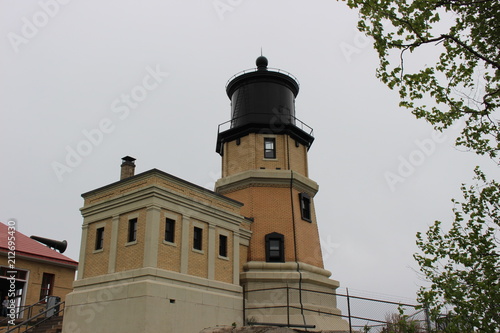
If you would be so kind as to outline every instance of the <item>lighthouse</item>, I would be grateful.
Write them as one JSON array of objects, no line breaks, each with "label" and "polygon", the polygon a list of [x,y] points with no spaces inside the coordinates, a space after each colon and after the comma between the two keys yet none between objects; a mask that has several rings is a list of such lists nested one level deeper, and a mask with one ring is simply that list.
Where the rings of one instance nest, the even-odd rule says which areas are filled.
[{"label": "lighthouse", "polygon": [[[314,202],[314,198],[318,190],[318,184],[309,178],[308,153],[314,140],[312,128],[296,118],[295,101],[299,91],[298,79],[285,71],[268,68],[268,61],[263,55],[256,59],[256,69],[236,74],[227,84],[226,91],[231,103],[231,119],[220,126],[215,150],[222,156],[222,176],[216,183],[215,192],[243,203],[241,214],[252,221],[250,228],[252,235],[239,281],[245,290],[246,316],[258,322],[273,323],[287,322],[299,326],[313,325],[317,328],[330,329],[346,329],[346,323],[342,320],[334,298],[326,303],[324,295],[332,295],[339,286],[338,281],[330,279],[331,273],[324,269]],[[275,305],[286,298],[290,304],[290,296],[293,306],[281,307]]]},{"label": "lighthouse", "polygon": [[339,284],[323,266],[314,202],[319,185],[309,178],[307,155],[314,140],[312,129],[295,116],[295,99],[299,91],[298,80],[286,72],[269,68],[267,59],[262,56],[257,59],[256,68],[236,75],[229,80],[226,91],[231,101],[231,115],[229,120],[219,126],[216,148],[222,159],[222,174],[213,191],[157,169],[136,173],[136,158],[129,156],[122,157],[119,180],[83,193],[81,248],[77,279],[72,292],[66,296],[63,332],[198,332],[207,327],[244,325],[252,323],[342,331],[348,328],[337,307],[335,291]]}]

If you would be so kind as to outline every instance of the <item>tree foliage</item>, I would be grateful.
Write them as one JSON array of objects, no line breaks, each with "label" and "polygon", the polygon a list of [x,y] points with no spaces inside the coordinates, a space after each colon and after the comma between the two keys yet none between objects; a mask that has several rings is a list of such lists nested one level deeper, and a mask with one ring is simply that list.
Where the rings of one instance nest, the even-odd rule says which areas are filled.
[{"label": "tree foliage", "polygon": [[[360,17],[357,28],[374,39],[374,47],[379,54],[380,64],[376,74],[390,89],[398,89],[401,100],[400,105],[410,109],[417,118],[425,118],[438,130],[442,130],[459,121],[463,121],[465,125],[455,143],[479,154],[487,154],[498,163],[497,157],[500,147],[500,127],[497,108],[500,102],[500,1],[493,0],[346,0],[349,7],[359,9]],[[429,54],[439,51],[434,64],[425,64],[416,70],[411,70],[422,54]]]},{"label": "tree foliage", "polygon": [[424,237],[421,233],[417,233],[417,244],[422,253],[414,255],[423,274],[431,283],[430,288],[420,288],[419,301],[430,307],[432,317],[436,320],[448,308],[451,312],[447,319],[447,332],[498,332],[500,325],[500,233],[500,184],[494,181],[487,181],[483,173],[476,169],[477,184],[469,187],[462,185],[464,202],[455,201],[454,221],[449,232],[443,232],[441,222],[437,221],[429,229]]},{"label": "tree foliage", "polygon": [[422,331],[420,322],[415,320],[410,319],[407,315],[403,315],[402,308],[398,314],[394,313],[386,316],[386,325],[381,329],[380,333],[417,333]]},{"label": "tree foliage", "polygon": [[[418,118],[423,118],[433,125],[435,129],[441,131],[455,124],[461,124],[463,129],[456,139],[456,144],[480,155],[487,155],[499,165],[500,135],[500,117],[498,109],[500,101],[500,0],[345,0],[349,7],[359,10],[358,29],[373,38],[380,62],[376,74],[389,88],[397,90],[400,96],[400,106],[407,108]],[[448,311],[445,332],[497,332],[500,325],[500,255],[499,251],[500,217],[500,184],[493,180],[488,181],[483,173],[476,168],[475,186],[462,185],[463,201],[454,201],[454,220],[449,230],[444,230],[441,222],[436,221],[424,235],[417,234],[417,244],[421,252],[414,255],[425,278],[430,282],[430,287],[419,290],[419,301],[429,307],[432,317],[436,320],[444,311]]]}]

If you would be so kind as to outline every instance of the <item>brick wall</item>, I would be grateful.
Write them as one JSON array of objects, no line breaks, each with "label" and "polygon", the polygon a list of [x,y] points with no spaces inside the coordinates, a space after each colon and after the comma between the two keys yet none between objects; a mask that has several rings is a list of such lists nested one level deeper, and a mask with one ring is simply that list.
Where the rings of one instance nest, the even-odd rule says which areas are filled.
[{"label": "brick wall", "polygon": [[[144,241],[146,222],[146,209],[144,208],[139,210],[133,211],[120,215],[118,227],[118,233],[115,272],[117,272],[140,268],[143,266],[144,252]],[[137,238],[136,242],[128,243],[128,237],[129,219],[137,217]]]},{"label": "brick wall", "polygon": [[[307,164],[307,148],[300,143],[297,148],[296,141],[287,135],[271,135],[251,133],[241,138],[239,146],[236,140],[226,143],[224,149],[222,172],[223,177],[225,177],[248,170],[262,169],[273,170],[279,169],[284,170],[292,170],[306,176],[308,175]],[[264,138],[275,138],[276,144],[276,159],[264,159]]]},{"label": "brick wall", "polygon": [[[188,274],[200,277],[207,278],[208,276],[208,224],[204,222],[200,221],[192,220],[190,224],[189,239],[189,250],[190,248],[188,267]],[[198,227],[203,229],[202,246],[202,250],[200,251],[193,249],[193,243],[194,227]]]},{"label": "brick wall", "polygon": [[[85,278],[102,275],[108,273],[108,268],[110,248],[111,234],[112,229],[111,224],[111,218],[92,223],[88,225],[87,244],[85,255],[85,263],[83,277]],[[95,250],[96,233],[96,229],[104,226],[104,242],[102,250]]]},{"label": "brick wall", "polygon": [[[299,192],[294,188],[290,194],[290,187],[271,187],[252,187],[225,194],[233,199],[246,203],[242,208],[242,215],[249,217],[253,217],[254,221],[251,225],[251,229],[253,233],[250,241],[249,256],[249,260],[260,261],[265,261],[266,257],[265,252],[265,235],[273,232],[277,232],[284,235],[285,245],[285,261],[295,261],[295,239],[297,250],[297,260],[319,267],[323,267],[319,237],[313,203],[311,204],[312,212],[312,223],[301,219]],[[295,238],[294,235],[294,225],[293,221],[295,221]]]},{"label": "brick wall", "polygon": [[[181,247],[182,225],[182,216],[177,213],[165,210],[162,210],[160,225],[160,231],[158,237],[159,248],[158,249],[158,268],[165,269],[177,272],[180,272],[181,260]],[[171,219],[175,220],[174,243],[168,243],[164,241],[165,233],[165,220],[167,217]]]},{"label": "brick wall", "polygon": [[[226,230],[222,232],[219,228],[216,232],[216,240],[215,249],[216,253],[215,268],[215,280],[230,283],[234,282],[233,281],[233,233]],[[219,235],[221,234],[227,236],[227,258],[219,257]]]}]

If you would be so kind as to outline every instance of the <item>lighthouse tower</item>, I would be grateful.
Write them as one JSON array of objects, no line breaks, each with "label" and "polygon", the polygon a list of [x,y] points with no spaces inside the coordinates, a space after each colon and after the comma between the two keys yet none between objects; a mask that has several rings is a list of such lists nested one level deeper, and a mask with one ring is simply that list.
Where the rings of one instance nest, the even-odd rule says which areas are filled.
[{"label": "lighthouse tower", "polygon": [[[335,296],[326,300],[325,295],[334,293],[340,283],[329,278],[331,273],[324,269],[314,203],[314,197],[318,190],[318,184],[309,178],[307,154],[314,140],[311,128],[299,120],[295,114],[295,99],[299,91],[299,83],[289,72],[267,68],[268,60],[261,55],[256,61],[257,68],[234,76],[227,84],[226,91],[231,101],[231,120],[219,126],[216,150],[222,157],[222,177],[216,182],[215,191],[225,196],[243,203],[241,214],[251,220],[252,235],[240,277],[240,281],[245,291],[246,317],[261,323],[289,323],[293,325],[313,325],[317,328],[343,330],[347,324],[340,318],[340,312],[336,307]],[[290,305],[283,308],[283,303]]]}]

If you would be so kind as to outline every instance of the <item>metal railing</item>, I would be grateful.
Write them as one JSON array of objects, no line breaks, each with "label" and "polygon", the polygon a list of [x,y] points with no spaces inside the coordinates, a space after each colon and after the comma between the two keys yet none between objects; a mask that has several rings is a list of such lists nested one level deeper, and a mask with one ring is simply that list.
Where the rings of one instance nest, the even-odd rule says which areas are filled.
[{"label": "metal railing", "polygon": [[[342,318],[348,322],[349,332],[368,332],[372,333],[393,332],[411,332],[426,333],[431,332],[431,324],[427,312],[422,306],[417,305],[358,296],[349,295],[348,291],[344,294],[324,292],[286,286],[282,287],[248,290],[244,290],[244,319],[246,324],[255,325],[265,324],[256,322],[251,314],[256,311],[260,314],[270,314],[274,311],[287,321],[266,325],[277,326],[294,327],[290,322],[291,315],[302,313],[306,315],[314,313],[323,316],[334,316]],[[264,299],[261,306],[248,299]],[[314,300],[302,305],[302,299]],[[336,313],[333,309],[342,309],[342,314]],[[332,308],[332,311],[327,311],[328,307]]]},{"label": "metal railing", "polygon": [[[63,314],[65,302],[58,302],[52,306],[48,307],[46,305],[47,297],[46,297],[31,305],[27,306],[19,307],[18,311],[15,313],[15,317],[19,317],[22,312],[24,318],[24,314],[27,313],[26,319],[20,323],[13,325],[9,323],[13,320],[8,317],[0,322],[0,326],[7,326],[7,330],[3,333],[20,332],[28,332],[54,316]],[[33,314],[34,310],[41,305],[46,309],[39,309],[38,313]],[[6,321],[8,325],[3,325]],[[40,317],[44,317],[43,319],[39,320]]]},{"label": "metal railing", "polygon": [[28,319],[32,314],[36,307],[41,307],[38,311],[38,312],[43,311],[43,308],[46,308],[46,298],[44,298],[31,305],[25,306],[21,306],[17,307],[16,312],[13,314],[8,315],[7,317],[0,321],[0,326],[10,326],[9,323],[17,318],[23,318],[27,314]]},{"label": "metal railing", "polygon": [[[267,71],[281,73],[286,75],[292,78],[296,82],[299,87],[300,85],[299,80],[292,74],[289,72],[281,69],[269,67],[266,67]],[[237,73],[230,77],[226,83],[225,87],[227,88],[227,87],[231,81],[235,78],[244,74],[258,71],[259,69],[255,67],[256,68],[252,68],[241,71]]]},{"label": "metal railing", "polygon": [[[313,136],[313,128],[308,125],[295,116],[287,114],[281,114],[276,112],[271,120],[270,125],[271,129],[274,125],[278,130],[282,126],[286,124],[292,124],[306,133],[311,136]],[[218,125],[218,133],[231,129],[238,119],[254,115],[271,115],[268,113],[248,113],[231,119]]]}]

